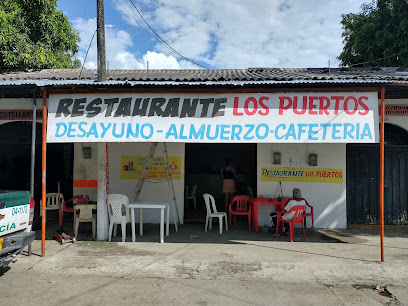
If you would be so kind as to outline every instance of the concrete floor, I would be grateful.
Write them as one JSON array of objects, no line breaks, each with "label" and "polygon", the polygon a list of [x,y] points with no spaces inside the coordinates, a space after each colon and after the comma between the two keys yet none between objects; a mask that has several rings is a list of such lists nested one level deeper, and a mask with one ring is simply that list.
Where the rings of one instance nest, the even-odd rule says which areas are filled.
[{"label": "concrete floor", "polygon": [[[120,229],[115,242],[99,242],[91,240],[91,226],[81,227],[77,243],[62,245],[52,240],[46,240],[46,258],[41,258],[40,239],[34,242],[32,256],[20,255],[17,262],[0,271],[1,305],[25,304],[30,305],[84,305],[179,304],[278,305],[282,304],[305,305],[383,305],[408,305],[408,231],[387,231],[385,239],[385,262],[380,262],[380,242],[378,231],[363,230],[318,230],[314,233],[307,229],[305,242],[300,229],[296,229],[295,242],[290,244],[288,236],[278,238],[267,232],[249,232],[245,225],[234,227],[219,236],[217,223],[209,232],[204,232],[204,225],[181,225],[177,234],[172,225],[163,245],[159,243],[159,226],[147,224],[144,228],[144,236],[140,237],[137,230],[137,242],[132,244],[129,224],[127,230],[127,243],[120,242]],[[379,284],[386,286],[391,295],[381,295],[373,289]]]}]

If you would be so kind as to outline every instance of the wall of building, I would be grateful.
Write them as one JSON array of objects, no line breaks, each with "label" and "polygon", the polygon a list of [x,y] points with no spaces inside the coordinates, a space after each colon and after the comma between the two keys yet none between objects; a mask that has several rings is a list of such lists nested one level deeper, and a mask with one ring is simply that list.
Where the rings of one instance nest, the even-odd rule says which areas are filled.
[{"label": "wall of building", "polygon": [[[109,145],[109,193],[119,193],[127,195],[131,202],[134,198],[136,193],[136,187],[137,179],[120,179],[121,165],[121,155],[147,156],[151,143],[113,143]],[[181,157],[181,179],[173,181],[178,207],[178,212],[181,219],[183,218],[184,202],[184,173],[185,147],[184,143],[167,143],[168,155]],[[156,180],[157,183],[146,182],[143,187],[139,199],[154,200],[171,200],[168,182],[163,180],[161,181]],[[158,211],[147,209],[143,211],[143,221],[149,223],[160,223],[160,215]],[[163,156],[163,144],[159,143],[154,156]],[[170,222],[173,222],[173,216],[170,212]],[[138,219],[138,211],[135,211]]]},{"label": "wall of building", "polygon": [[[151,143],[109,143],[109,193],[118,193],[127,195],[131,202],[135,196],[137,179],[121,179],[121,155],[147,156]],[[83,144],[75,144],[74,181],[89,180],[87,181],[97,180],[97,144],[90,143],[85,145],[92,147],[92,157],[89,159],[84,159],[82,155],[82,148]],[[181,157],[181,180],[173,180],[180,218],[183,218],[184,202],[184,171],[185,149],[184,143],[167,143],[168,156],[177,156]],[[153,200],[171,200],[170,193],[167,181],[154,181],[160,183],[152,183],[146,182],[143,187],[141,192],[140,199]],[[160,216],[157,210],[145,210],[143,213],[143,220],[147,223],[160,223]],[[97,188],[74,187],[74,194],[86,194],[90,195],[90,199],[96,201],[97,195]],[[154,155],[159,156],[163,156],[163,146],[160,142]],[[136,211],[136,220],[138,220],[138,211]],[[172,223],[173,217],[171,212],[170,217]]]},{"label": "wall of building", "polygon": [[[31,110],[32,112],[33,106],[32,102],[33,103],[32,99],[22,98],[3,98],[1,99],[0,100],[0,110],[4,111],[5,110]],[[37,107],[37,111],[42,111],[42,99],[37,97],[36,101]],[[0,125],[11,122],[15,122],[17,120],[5,120],[1,119],[0,121]],[[42,118],[37,118],[37,122],[42,122]],[[31,122],[31,119],[27,120]]]},{"label": "wall of building", "polygon": [[[387,116],[386,114],[385,119],[385,123],[389,123],[397,125],[407,130],[408,132],[408,123],[407,116]],[[385,102],[386,105],[408,105],[408,99],[386,99]]]},{"label": "wall of building", "polygon": [[[98,148],[98,143],[88,143],[84,144],[80,143],[75,143],[74,148],[74,161],[73,178],[74,182],[73,193],[74,195],[78,195],[82,194],[89,195],[91,201],[97,201],[97,187],[89,187],[92,183],[96,183],[98,178],[97,169],[98,156],[97,152]],[[91,154],[90,158],[84,158],[83,153],[83,147],[91,147]]]},{"label": "wall of building", "polygon": [[[293,188],[300,188],[302,192],[302,196],[314,207],[315,227],[322,228],[345,228],[347,224],[346,215],[346,144],[258,144],[257,156],[258,160],[257,172],[258,180],[258,195],[262,195],[270,197],[277,197],[280,193],[280,189],[279,182],[261,181],[261,168],[266,167],[271,167],[275,168],[282,167],[305,168],[311,168],[315,169],[320,168],[343,169],[343,183],[326,183],[304,182],[282,182],[283,196],[291,197]],[[260,205],[258,209],[259,222],[259,226],[266,225],[270,226],[270,212],[274,211],[274,206]],[[305,157],[312,153],[318,154],[318,167],[311,167],[307,162]],[[281,152],[281,165],[273,165],[272,160],[273,152]]]},{"label": "wall of building", "polygon": [[[306,161],[306,155],[313,153],[318,154],[318,168],[339,168],[344,170],[343,175],[344,179],[342,184],[326,183],[286,182],[282,183],[284,195],[290,196],[291,190],[295,187],[301,188],[303,195],[315,207],[315,226],[320,227],[344,228],[346,224],[346,144],[258,144],[257,148],[258,194],[276,196],[280,193],[279,182],[266,182],[260,181],[260,168],[265,167],[275,167],[272,163],[272,152],[282,152],[282,167],[297,167],[306,168],[310,167]],[[132,199],[137,180],[120,180],[120,155],[146,155],[150,144],[139,143],[119,144],[110,144],[111,152],[109,161],[110,165],[110,191],[127,194]],[[74,180],[97,180],[97,144],[85,144],[92,148],[92,156],[89,160],[83,158],[82,150],[83,144],[76,143],[74,151]],[[168,187],[166,183],[159,184],[146,184],[143,190],[141,198],[152,199],[169,199]],[[0,110],[23,109],[32,110],[32,99],[0,99]],[[174,182],[180,215],[182,216],[184,204],[184,166],[182,170],[182,180]],[[405,116],[386,116],[385,122],[395,124],[408,130],[408,121]],[[259,225],[270,224],[269,214],[273,207],[259,206]],[[169,155],[182,156],[182,164],[184,165],[184,144],[168,144]],[[96,188],[90,187],[74,187],[73,194],[89,194],[91,200],[96,200]],[[155,213],[146,211],[144,217],[147,222],[158,222],[159,218]],[[408,104],[407,99],[387,99],[385,104]],[[37,99],[37,110],[42,110],[42,99]],[[1,125],[15,120],[0,120]],[[41,122],[41,118],[36,121]]]}]

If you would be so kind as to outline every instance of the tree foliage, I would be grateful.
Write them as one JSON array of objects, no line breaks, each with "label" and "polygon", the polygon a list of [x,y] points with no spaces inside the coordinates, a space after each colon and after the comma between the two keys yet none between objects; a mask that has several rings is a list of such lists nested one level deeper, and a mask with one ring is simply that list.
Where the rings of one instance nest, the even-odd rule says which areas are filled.
[{"label": "tree foliage", "polygon": [[57,10],[57,0],[0,0],[0,68],[75,68],[80,67],[80,61],[74,56],[78,51],[78,44],[80,40],[78,32],[74,29],[66,16],[61,11]]},{"label": "tree foliage", "polygon": [[408,0],[373,0],[371,3],[362,5],[361,10],[358,14],[346,14],[342,15],[343,41],[344,45],[343,50],[338,57],[342,66],[366,66],[377,67],[381,66],[396,67],[408,67]]}]

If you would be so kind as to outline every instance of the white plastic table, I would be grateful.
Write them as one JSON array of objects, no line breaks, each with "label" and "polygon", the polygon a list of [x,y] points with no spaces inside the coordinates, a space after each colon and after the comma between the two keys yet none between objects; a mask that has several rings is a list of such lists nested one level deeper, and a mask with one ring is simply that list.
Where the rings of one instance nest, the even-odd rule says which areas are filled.
[{"label": "white plastic table", "polygon": [[160,209],[160,243],[164,243],[164,211],[166,208],[166,236],[169,236],[169,219],[170,203],[166,201],[155,201],[143,200],[139,200],[128,204],[129,209],[131,210],[132,238],[133,243],[136,241],[135,226],[135,215],[134,210],[139,207],[139,216],[140,236],[144,235],[143,234],[143,217],[142,212],[143,208]]}]

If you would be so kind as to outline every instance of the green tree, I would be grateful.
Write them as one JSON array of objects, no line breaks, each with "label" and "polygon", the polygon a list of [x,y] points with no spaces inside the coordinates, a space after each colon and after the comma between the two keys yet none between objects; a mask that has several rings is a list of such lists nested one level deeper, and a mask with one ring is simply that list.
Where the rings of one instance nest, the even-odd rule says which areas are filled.
[{"label": "green tree", "polygon": [[362,5],[361,10],[358,14],[343,14],[341,23],[343,30],[342,36],[344,45],[343,50],[338,57],[342,66],[398,67],[408,67],[408,0],[373,0],[371,3]]},{"label": "green tree", "polygon": [[80,67],[81,63],[74,55],[78,52],[78,44],[80,40],[78,32],[74,29],[68,19],[61,11],[57,10],[57,0],[0,0],[0,68],[7,68],[11,69],[20,68],[75,68]]}]

